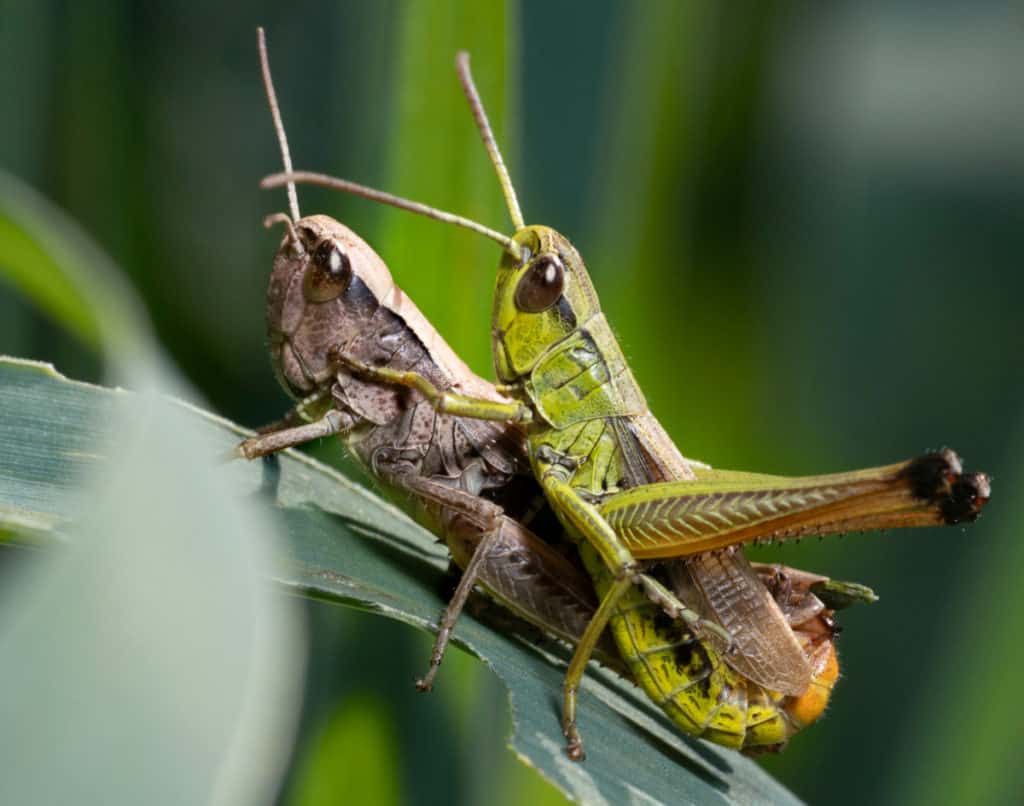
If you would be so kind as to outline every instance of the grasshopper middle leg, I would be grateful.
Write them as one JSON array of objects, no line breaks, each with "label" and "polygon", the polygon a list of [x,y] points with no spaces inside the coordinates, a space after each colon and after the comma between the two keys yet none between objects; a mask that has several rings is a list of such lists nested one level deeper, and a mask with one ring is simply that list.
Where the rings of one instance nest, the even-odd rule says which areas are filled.
[{"label": "grasshopper middle leg", "polygon": [[455,591],[442,614],[427,673],[415,682],[419,691],[430,691],[451,638],[454,627],[473,589],[480,579],[484,565],[498,539],[501,530],[507,519],[501,507],[474,494],[448,485],[440,481],[418,475],[413,470],[385,469],[378,464],[377,469],[383,479],[392,485],[431,503],[438,510],[446,532],[456,529],[456,521],[469,522],[473,531],[481,535],[464,570]]}]

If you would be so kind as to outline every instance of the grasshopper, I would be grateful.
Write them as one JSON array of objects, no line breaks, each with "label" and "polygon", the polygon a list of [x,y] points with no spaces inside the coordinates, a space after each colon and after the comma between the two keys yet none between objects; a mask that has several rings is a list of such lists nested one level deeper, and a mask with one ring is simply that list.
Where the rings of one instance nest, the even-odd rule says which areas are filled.
[{"label": "grasshopper", "polygon": [[[334,358],[336,353],[398,369],[415,367],[439,387],[503,402],[492,385],[472,373],[393,280],[384,262],[364,240],[338,222],[323,215],[301,217],[294,185],[288,187],[289,212],[269,216],[265,225],[284,224],[285,235],[275,257],[268,290],[267,320],[272,364],[280,384],[299,403],[286,418],[238,446],[237,454],[251,459],[333,434],[340,434],[350,452],[405,509],[445,541],[456,565],[465,570],[441,622],[428,673],[416,685],[429,690],[458,616],[475,584],[480,584],[503,605],[527,621],[566,642],[576,643],[597,607],[591,582],[572,554],[538,538],[524,523],[528,519],[544,522],[543,513],[533,513],[544,500],[528,472],[523,433],[517,426],[438,414],[420,394],[366,380],[351,373]],[[262,75],[284,165],[290,171],[291,159],[269,68],[264,32],[259,28],[258,41]],[[604,662],[622,667],[612,643],[603,650]]]},{"label": "grasshopper", "polygon": [[[781,745],[792,732],[784,723],[764,719],[783,700],[807,696],[817,675],[777,602],[743,554],[743,543],[858,530],[964,523],[974,520],[990,496],[989,478],[983,473],[963,473],[958,455],[947,449],[900,463],[846,473],[797,478],[719,470],[683,457],[650,411],[605,318],[581,256],[566,238],[547,226],[525,226],[514,191],[469,72],[468,56],[460,54],[457,63],[462,84],[502,187],[516,232],[510,237],[456,215],[340,179],[301,171],[265,178],[265,188],[300,181],[333,187],[474,230],[503,246],[493,303],[492,344],[499,391],[511,399],[505,403],[440,388],[422,373],[349,360],[350,370],[366,379],[414,388],[443,413],[524,425],[531,468],[554,511],[577,545],[602,599],[573,656],[563,686],[563,729],[571,759],[584,757],[576,717],[576,694],[592,649],[609,622],[621,652],[642,687],[683,730],[738,748]],[[685,621],[687,654],[661,675],[645,674],[646,657],[661,650],[657,637],[636,628],[652,624],[634,587],[646,576],[665,586],[663,603],[690,598],[699,608],[675,607]],[[727,639],[700,620],[700,613],[729,633]]]}]

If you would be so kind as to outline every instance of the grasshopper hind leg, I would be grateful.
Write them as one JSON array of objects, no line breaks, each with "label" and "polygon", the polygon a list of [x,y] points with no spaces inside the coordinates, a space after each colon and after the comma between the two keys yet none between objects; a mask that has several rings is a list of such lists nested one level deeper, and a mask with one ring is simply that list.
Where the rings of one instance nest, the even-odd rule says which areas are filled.
[{"label": "grasshopper hind leg", "polygon": [[415,686],[418,691],[427,692],[431,690],[456,624],[472,591],[480,577],[480,573],[485,560],[489,555],[497,541],[501,527],[501,521],[482,537],[462,575],[440,619],[438,633],[433,646],[428,671],[423,677],[416,680]]}]

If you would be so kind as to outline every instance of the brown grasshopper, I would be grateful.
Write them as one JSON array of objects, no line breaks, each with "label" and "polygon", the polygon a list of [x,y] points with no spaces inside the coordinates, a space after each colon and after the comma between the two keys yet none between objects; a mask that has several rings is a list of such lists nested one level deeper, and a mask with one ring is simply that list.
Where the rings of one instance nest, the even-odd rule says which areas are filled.
[{"label": "brown grasshopper", "polygon": [[[566,641],[575,642],[591,618],[597,601],[591,583],[571,550],[562,551],[537,537],[525,524],[545,502],[528,471],[523,432],[517,426],[439,414],[417,393],[357,377],[336,360],[340,353],[372,364],[424,372],[440,387],[503,402],[492,386],[472,373],[393,280],[384,262],[364,240],[336,221],[320,214],[302,218],[294,186],[288,188],[290,214],[270,215],[265,224],[283,223],[287,231],[276,255],[268,289],[267,315],[271,360],[280,383],[299,403],[287,418],[271,430],[240,444],[238,454],[249,459],[338,433],[350,452],[407,511],[445,541],[463,576],[441,620],[429,672],[416,686],[429,690],[456,621],[474,585],[481,584],[499,602],[534,625]],[[291,160],[269,69],[263,30],[259,30],[259,45],[262,73],[284,164],[290,170]],[[614,666],[617,653],[606,641],[603,658]]]}]

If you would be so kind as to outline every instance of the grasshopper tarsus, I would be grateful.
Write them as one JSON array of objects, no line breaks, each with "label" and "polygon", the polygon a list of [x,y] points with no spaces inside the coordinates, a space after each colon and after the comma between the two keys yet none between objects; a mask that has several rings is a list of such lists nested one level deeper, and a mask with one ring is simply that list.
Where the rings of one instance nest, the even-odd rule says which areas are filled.
[{"label": "grasshopper tarsus", "polygon": [[[567,755],[572,761],[581,762],[585,760],[586,755],[583,749],[583,742],[574,716],[565,717],[563,728],[563,735],[566,740],[565,750]],[[574,686],[566,689],[565,696],[575,704],[577,690]]]},{"label": "grasshopper tarsus", "polygon": [[[462,608],[460,605],[454,614],[450,613],[451,608],[447,609],[442,616],[442,620],[431,655],[429,668],[426,674],[415,681],[415,689],[423,694],[432,691],[435,679],[441,665],[446,649],[451,637],[452,630],[450,625],[454,625],[456,619]],[[455,601],[458,593],[451,598]]]}]

